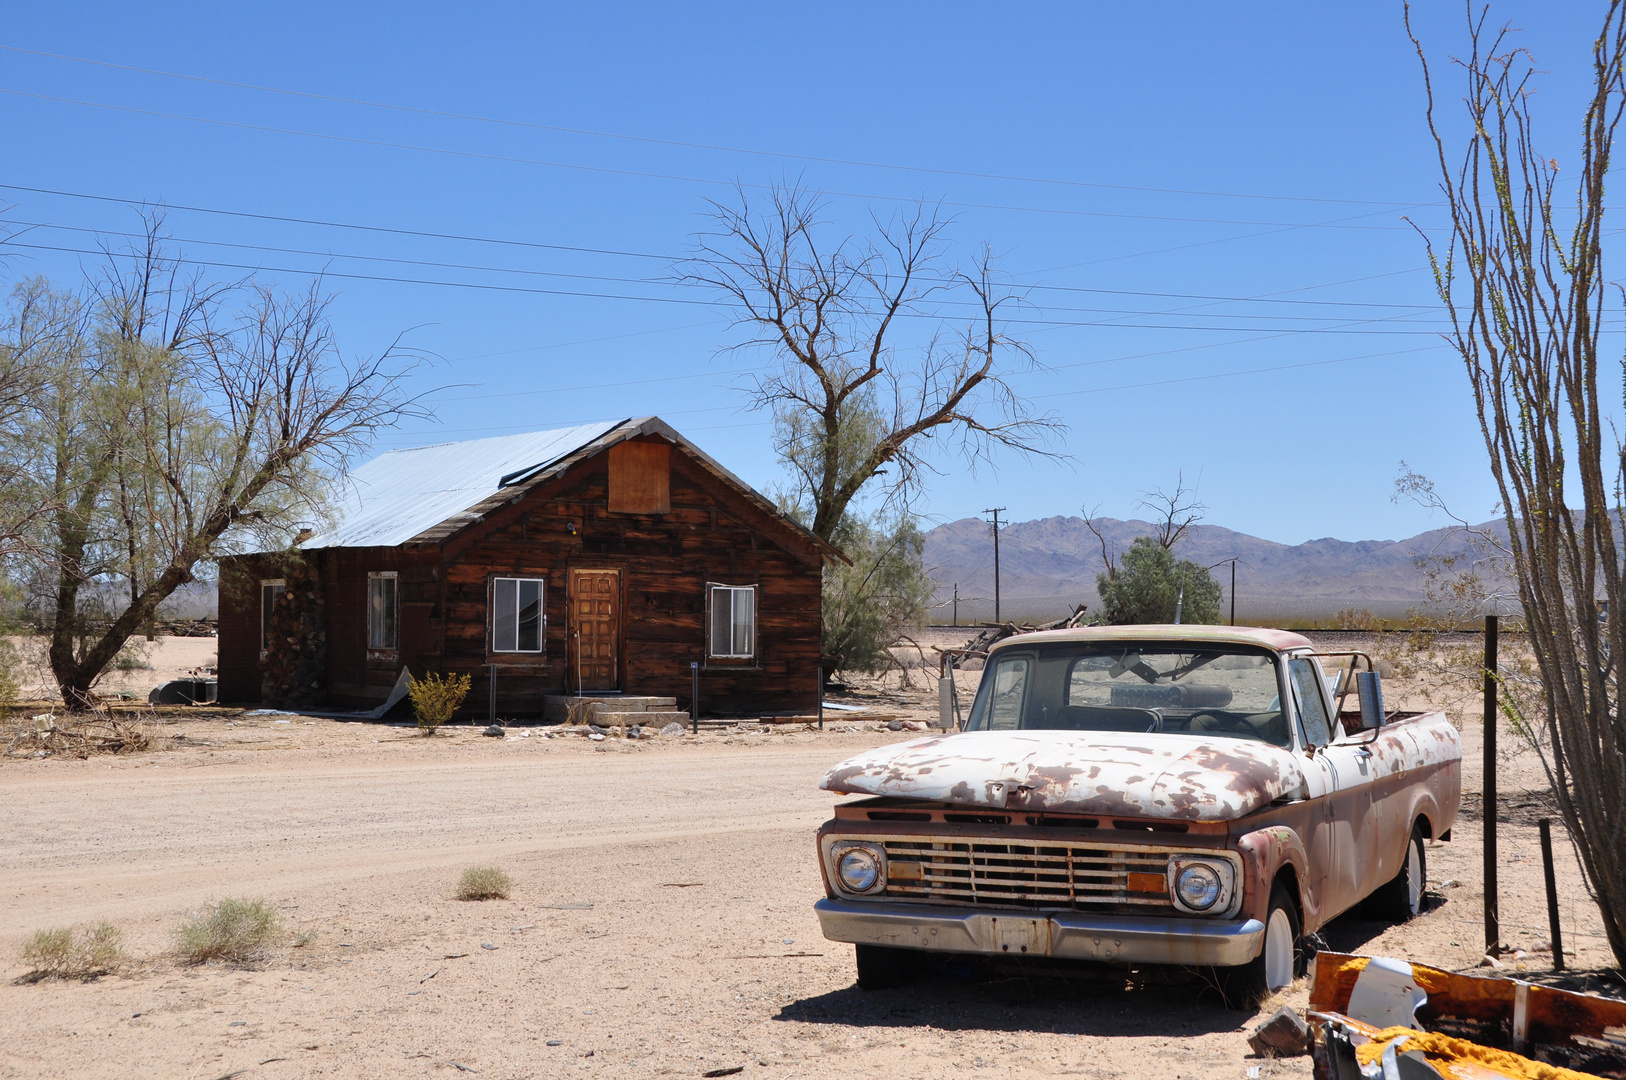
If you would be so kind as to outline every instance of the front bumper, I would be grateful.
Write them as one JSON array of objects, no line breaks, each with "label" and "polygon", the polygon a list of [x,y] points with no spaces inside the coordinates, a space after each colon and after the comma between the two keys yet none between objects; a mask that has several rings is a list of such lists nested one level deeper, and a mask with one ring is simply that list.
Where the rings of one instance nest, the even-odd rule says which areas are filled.
[{"label": "front bumper", "polygon": [[920,905],[866,903],[824,898],[814,905],[827,940],[958,953],[1033,955],[1082,960],[1187,965],[1237,966],[1248,963],[1258,954],[1265,927],[1258,919],[1207,921],[1195,918],[1151,917],[957,909]]}]

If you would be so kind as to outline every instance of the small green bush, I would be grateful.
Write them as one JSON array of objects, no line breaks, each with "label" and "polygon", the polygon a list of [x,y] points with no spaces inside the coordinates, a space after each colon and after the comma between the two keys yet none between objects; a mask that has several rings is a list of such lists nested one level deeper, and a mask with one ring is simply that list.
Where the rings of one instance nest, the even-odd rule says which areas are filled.
[{"label": "small green bush", "polygon": [[21,661],[16,649],[10,641],[0,636],[0,722],[4,722],[16,706],[21,696]]},{"label": "small green bush", "polygon": [[282,934],[281,918],[268,901],[226,898],[201,911],[174,929],[177,950],[184,960],[195,964],[217,959],[239,962],[246,962],[261,958]]},{"label": "small green bush", "polygon": [[491,867],[473,867],[464,871],[457,886],[456,899],[470,901],[494,899],[508,899],[512,890],[512,881],[508,874],[499,868]]},{"label": "small green bush", "polygon": [[409,676],[408,692],[419,727],[425,735],[432,735],[440,725],[449,721],[470,691],[472,679],[470,674],[429,675],[422,679]]},{"label": "small green bush", "polygon": [[121,932],[108,922],[103,922],[82,929],[64,928],[37,931],[21,950],[21,960],[31,966],[30,975],[35,978],[90,978],[115,971],[124,959],[121,944]]}]

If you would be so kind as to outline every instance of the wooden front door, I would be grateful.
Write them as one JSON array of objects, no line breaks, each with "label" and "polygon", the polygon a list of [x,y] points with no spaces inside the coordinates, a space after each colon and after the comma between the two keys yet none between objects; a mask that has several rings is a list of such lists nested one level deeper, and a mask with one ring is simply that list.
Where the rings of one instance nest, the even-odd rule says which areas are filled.
[{"label": "wooden front door", "polygon": [[571,636],[575,646],[574,669],[572,673],[577,690],[619,690],[620,570],[572,569],[570,574]]}]

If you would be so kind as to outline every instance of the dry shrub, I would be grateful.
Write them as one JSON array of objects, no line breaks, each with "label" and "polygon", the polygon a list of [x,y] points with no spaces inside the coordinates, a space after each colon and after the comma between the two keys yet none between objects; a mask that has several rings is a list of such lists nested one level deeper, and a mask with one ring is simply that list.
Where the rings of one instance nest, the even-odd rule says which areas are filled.
[{"label": "dry shrub", "polygon": [[81,928],[61,928],[37,931],[23,947],[19,958],[32,969],[26,978],[34,981],[45,978],[92,978],[115,971],[124,959],[121,943],[121,931],[110,923],[102,922],[93,926]]},{"label": "dry shrub", "polygon": [[195,964],[217,959],[241,963],[260,959],[282,934],[281,918],[268,901],[227,898],[199,912],[174,930],[178,952],[185,961]]},{"label": "dry shrub", "polygon": [[46,756],[64,754],[85,758],[94,753],[116,753],[146,750],[152,745],[151,723],[118,717],[105,710],[99,709],[89,714],[72,714],[60,717],[49,713],[36,715],[31,725],[24,727],[11,738],[5,750],[5,755]]},{"label": "dry shrub", "polygon": [[419,727],[425,735],[432,735],[440,725],[450,720],[469,692],[472,684],[471,675],[465,673],[444,675],[430,674],[421,679],[409,677],[409,695]]},{"label": "dry shrub", "polygon": [[508,899],[512,890],[512,880],[505,871],[494,867],[471,867],[463,872],[458,884],[456,895],[456,899],[471,901],[494,899]]}]

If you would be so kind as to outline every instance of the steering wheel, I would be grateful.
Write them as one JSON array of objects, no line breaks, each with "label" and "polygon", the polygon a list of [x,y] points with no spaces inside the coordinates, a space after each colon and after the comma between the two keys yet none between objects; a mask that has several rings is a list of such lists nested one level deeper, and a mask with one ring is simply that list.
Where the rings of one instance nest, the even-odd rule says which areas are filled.
[{"label": "steering wheel", "polygon": [[1205,731],[1227,731],[1250,736],[1258,734],[1246,721],[1236,716],[1210,712],[1201,712],[1193,715],[1188,722],[1188,731],[1200,730],[1194,727],[1201,718],[1212,721],[1211,725],[1199,729]]}]

